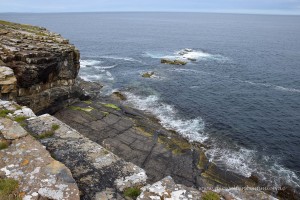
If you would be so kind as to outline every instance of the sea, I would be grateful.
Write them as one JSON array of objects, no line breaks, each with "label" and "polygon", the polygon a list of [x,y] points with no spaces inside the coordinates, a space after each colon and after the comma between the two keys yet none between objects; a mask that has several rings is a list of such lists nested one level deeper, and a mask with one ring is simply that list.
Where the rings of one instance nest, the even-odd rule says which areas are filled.
[{"label": "sea", "polygon": [[[207,146],[207,155],[210,160],[225,170],[232,171],[246,177],[254,175],[274,186],[285,184],[300,188],[300,16],[229,14],[195,13],[123,12],[104,12],[102,13],[61,13],[33,14],[1,13],[0,19],[15,22],[43,26],[69,39],[81,51],[81,67],[79,75],[85,80],[99,82],[104,85],[101,95],[106,96],[115,91],[122,91],[129,99],[124,103],[136,108],[155,115],[164,127],[176,131],[191,142],[201,142]],[[161,64],[161,58],[185,60],[187,65],[180,66]],[[155,72],[151,78],[142,78],[144,72]]]}]

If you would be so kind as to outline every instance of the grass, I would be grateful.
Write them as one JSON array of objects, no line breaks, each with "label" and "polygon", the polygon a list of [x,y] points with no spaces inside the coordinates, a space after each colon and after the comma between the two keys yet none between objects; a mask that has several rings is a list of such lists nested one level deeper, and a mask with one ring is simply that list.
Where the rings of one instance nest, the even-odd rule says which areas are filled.
[{"label": "grass", "polygon": [[0,141],[0,150],[2,150],[8,148],[9,145],[7,141]]},{"label": "grass", "polygon": [[220,200],[220,196],[216,193],[211,191],[207,191],[209,192],[206,192],[203,194],[201,199],[204,200]]},{"label": "grass", "polygon": [[51,127],[51,130],[47,131],[42,134],[35,136],[35,138],[39,139],[43,139],[51,137],[54,135],[55,131],[59,129],[61,127],[57,124],[53,124]]},{"label": "grass", "polygon": [[5,109],[2,110],[0,110],[0,117],[5,117],[10,113],[11,113],[13,112]]},{"label": "grass", "polygon": [[20,200],[21,198],[19,196],[19,192],[18,187],[19,189],[19,184],[16,180],[8,178],[9,179],[0,179],[0,200]]},{"label": "grass", "polygon": [[121,110],[119,107],[114,104],[104,104],[105,107],[110,108],[117,110]]},{"label": "grass", "polygon": [[54,132],[55,131],[59,129],[61,127],[57,124],[53,124],[51,128]]},{"label": "grass", "polygon": [[28,117],[22,116],[16,116],[14,119],[14,121],[18,122],[20,125],[24,127],[25,126],[26,126],[25,120],[29,118]]},{"label": "grass", "polygon": [[126,188],[123,193],[125,197],[129,197],[135,199],[141,194],[141,192],[140,188],[136,187],[132,187],[130,188]]}]

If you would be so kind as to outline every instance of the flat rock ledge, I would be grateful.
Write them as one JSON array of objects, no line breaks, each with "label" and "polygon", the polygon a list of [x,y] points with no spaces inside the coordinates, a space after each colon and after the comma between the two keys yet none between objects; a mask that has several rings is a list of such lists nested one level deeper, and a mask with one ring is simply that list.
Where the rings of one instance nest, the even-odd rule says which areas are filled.
[{"label": "flat rock ledge", "polygon": [[122,191],[127,188],[142,186],[146,183],[147,176],[144,170],[134,164],[125,161],[96,143],[88,139],[75,130],[60,121],[54,117],[47,114],[41,116],[28,119],[28,123],[27,127],[33,135],[40,136],[47,132],[51,131],[53,126],[59,127],[51,137],[39,140],[44,144],[51,155],[63,163],[71,170],[81,192],[81,199],[101,199],[108,190],[112,190],[113,192],[111,197],[105,199],[122,199]]}]

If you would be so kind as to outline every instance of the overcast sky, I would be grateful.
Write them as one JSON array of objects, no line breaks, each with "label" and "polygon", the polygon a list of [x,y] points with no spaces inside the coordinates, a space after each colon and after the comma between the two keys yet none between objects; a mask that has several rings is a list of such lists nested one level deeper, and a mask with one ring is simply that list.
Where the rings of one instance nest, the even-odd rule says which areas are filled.
[{"label": "overcast sky", "polygon": [[196,12],[215,12],[238,13],[252,13],[275,14],[296,14],[300,15],[300,0],[0,0],[0,12],[86,12],[109,11],[173,11]]}]

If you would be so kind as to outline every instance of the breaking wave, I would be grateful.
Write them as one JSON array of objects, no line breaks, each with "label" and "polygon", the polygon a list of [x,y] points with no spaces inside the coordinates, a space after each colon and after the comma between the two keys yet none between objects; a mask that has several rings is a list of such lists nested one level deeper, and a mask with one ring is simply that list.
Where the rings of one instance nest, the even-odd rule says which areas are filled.
[{"label": "breaking wave", "polygon": [[80,67],[82,68],[89,67],[101,64],[102,62],[103,61],[93,60],[80,60]]},{"label": "breaking wave", "polygon": [[300,89],[290,88],[285,87],[281,86],[274,85],[265,83],[258,83],[250,81],[241,81],[252,85],[262,86],[270,88],[281,91],[289,92],[300,93]]},{"label": "breaking wave", "polygon": [[177,51],[171,54],[167,54],[167,55],[162,53],[148,52],[144,53],[143,56],[148,57],[159,59],[163,58],[172,59],[176,59],[188,61],[193,61],[210,60],[225,61],[229,60],[229,59],[221,55],[216,54],[212,54],[199,50],[187,49],[183,49],[179,51]]},{"label": "breaking wave", "polygon": [[204,129],[205,125],[203,120],[201,118],[189,119],[189,120],[178,117],[176,109],[173,106],[160,102],[158,96],[152,95],[145,97],[135,95],[129,92],[125,92],[126,96],[128,97],[128,101],[131,105],[137,109],[149,112],[154,115],[159,119],[161,124],[166,128],[170,130],[174,130],[190,141],[196,141],[203,142],[208,138],[204,133]]}]

